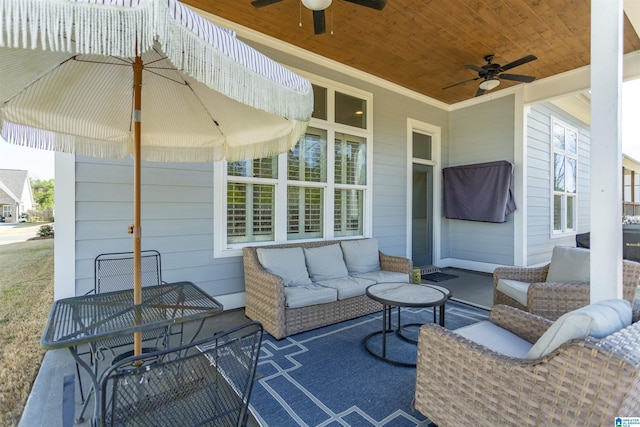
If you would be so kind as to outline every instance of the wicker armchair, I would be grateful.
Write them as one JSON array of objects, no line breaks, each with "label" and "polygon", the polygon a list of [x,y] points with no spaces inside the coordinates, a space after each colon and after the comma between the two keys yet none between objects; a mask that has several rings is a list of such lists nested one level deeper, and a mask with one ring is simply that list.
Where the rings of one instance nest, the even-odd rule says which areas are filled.
[{"label": "wicker armchair", "polygon": [[[614,417],[637,417],[640,401],[640,322],[599,340],[592,338],[569,341],[544,357],[537,359],[518,359],[499,354],[435,324],[424,325],[419,331],[415,408],[439,426],[469,425],[482,426],[538,426],[569,425],[592,426],[612,425]],[[552,322],[541,317],[507,306],[494,306],[489,321],[533,343],[540,337]]]},{"label": "wicker armchair", "polygon": [[[589,304],[590,300],[589,283],[584,282],[576,283],[555,283],[546,281],[551,263],[547,265],[535,268],[505,267],[495,268],[493,276],[494,305],[502,304],[511,306],[553,320],[565,313]],[[623,298],[629,301],[633,307],[637,289],[640,282],[640,264],[632,261],[623,260]],[[529,283],[526,306],[497,290],[499,279],[509,279]]]}]

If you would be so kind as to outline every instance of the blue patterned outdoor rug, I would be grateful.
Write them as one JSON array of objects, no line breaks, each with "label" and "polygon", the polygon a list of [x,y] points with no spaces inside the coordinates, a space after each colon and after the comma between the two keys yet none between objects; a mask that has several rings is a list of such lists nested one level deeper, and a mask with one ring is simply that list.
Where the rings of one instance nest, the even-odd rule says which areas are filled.
[{"label": "blue patterned outdoor rug", "polygon": [[[292,427],[296,426],[331,427],[345,426],[360,427],[380,426],[391,427],[429,427],[434,425],[411,406],[415,388],[415,368],[396,366],[380,360],[368,353],[364,345],[364,338],[369,334],[382,328],[382,313],[378,312],[352,320],[302,333],[278,341],[265,334],[258,366],[258,380],[255,384],[251,400],[251,408],[255,417],[263,427]],[[488,311],[455,302],[447,302],[446,307],[446,328],[453,329],[487,319]],[[401,340],[392,333],[387,338],[387,356],[415,362],[417,346]],[[402,324],[433,322],[433,309],[420,309],[402,308]],[[406,335],[417,337],[417,327],[407,328]],[[395,308],[392,319],[395,325],[397,317]],[[373,339],[370,344],[374,349],[377,343]]]}]

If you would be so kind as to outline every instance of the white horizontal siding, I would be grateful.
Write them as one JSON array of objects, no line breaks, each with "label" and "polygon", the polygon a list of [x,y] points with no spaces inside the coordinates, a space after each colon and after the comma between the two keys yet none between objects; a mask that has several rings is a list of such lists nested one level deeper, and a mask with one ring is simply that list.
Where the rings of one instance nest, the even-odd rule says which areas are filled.
[{"label": "white horizontal siding", "polygon": [[557,245],[575,246],[575,236],[571,234],[560,237],[551,238],[551,167],[551,120],[552,116],[578,129],[579,137],[579,143],[577,196],[578,208],[578,232],[582,232],[589,225],[590,195],[590,165],[589,160],[590,154],[590,136],[588,127],[580,121],[556,108],[550,104],[546,103],[531,106],[527,119],[527,147],[526,154],[528,158],[527,182],[528,224],[527,231],[528,237],[527,262],[529,266],[544,263],[549,261],[553,247]]},{"label": "white horizontal siding", "polygon": [[[514,107],[515,101],[513,95],[485,103],[457,110],[451,113],[450,130],[450,143],[448,147],[448,161],[443,167],[505,160],[514,163],[515,114]],[[513,219],[510,214],[505,223],[500,224],[446,219],[443,220],[443,240],[442,257],[494,264],[512,265],[514,261],[514,234]]]}]

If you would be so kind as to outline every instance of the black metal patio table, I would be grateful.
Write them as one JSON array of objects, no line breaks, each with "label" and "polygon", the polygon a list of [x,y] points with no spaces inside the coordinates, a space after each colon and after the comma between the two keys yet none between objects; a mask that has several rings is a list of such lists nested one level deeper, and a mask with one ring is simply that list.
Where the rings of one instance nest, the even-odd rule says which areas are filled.
[{"label": "black metal patio table", "polygon": [[[178,282],[142,288],[142,305],[133,305],[133,289],[121,291],[86,295],[62,299],[54,302],[41,340],[42,348],[49,349],[68,348],[74,358],[89,375],[94,395],[94,410],[92,424],[98,424],[98,407],[99,397],[98,376],[100,372],[97,362],[103,358],[101,343],[131,334],[159,328],[170,328],[174,325],[200,320],[200,324],[187,342],[193,341],[201,329],[205,319],[223,311],[223,305],[191,282]],[[89,363],[78,354],[77,347],[84,344],[88,344],[95,363]]]},{"label": "black metal patio table", "polygon": [[[421,324],[402,324],[400,316],[401,307],[434,307],[434,324],[435,322],[435,308],[439,306],[440,314],[439,325],[444,327],[445,311],[445,303],[451,296],[451,292],[444,287],[427,285],[404,283],[379,283],[367,287],[366,295],[370,298],[383,304],[382,317],[382,329],[369,334],[365,338],[365,346],[368,352],[377,358],[395,365],[409,367],[415,367],[416,363],[397,360],[387,356],[387,334],[394,332],[401,338],[417,345],[417,341],[405,335],[403,329],[410,326],[417,326]],[[374,349],[371,344],[371,338],[381,334],[381,350]],[[393,307],[397,307],[397,329],[392,329],[391,312]]]}]

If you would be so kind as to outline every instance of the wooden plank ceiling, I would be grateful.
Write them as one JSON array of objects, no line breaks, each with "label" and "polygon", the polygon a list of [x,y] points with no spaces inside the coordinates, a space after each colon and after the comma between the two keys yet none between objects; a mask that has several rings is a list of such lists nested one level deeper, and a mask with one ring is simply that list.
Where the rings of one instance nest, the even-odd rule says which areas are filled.
[{"label": "wooden plank ceiling", "polygon": [[[326,34],[314,35],[312,12],[301,5],[300,0],[285,0],[260,8],[254,8],[249,0],[182,0],[187,4],[241,25],[389,81],[451,105],[475,96],[480,79],[447,89],[442,87],[478,76],[476,71],[464,67],[467,63],[482,66],[486,55],[495,54],[494,62],[503,65],[529,54],[537,56],[537,60],[512,69],[508,73],[530,75],[540,79],[588,65],[590,57],[590,0],[388,0],[385,9],[379,11],[341,0],[335,0],[326,12]],[[640,40],[625,15],[624,53],[640,50]],[[522,83],[503,80],[497,90]]]}]

